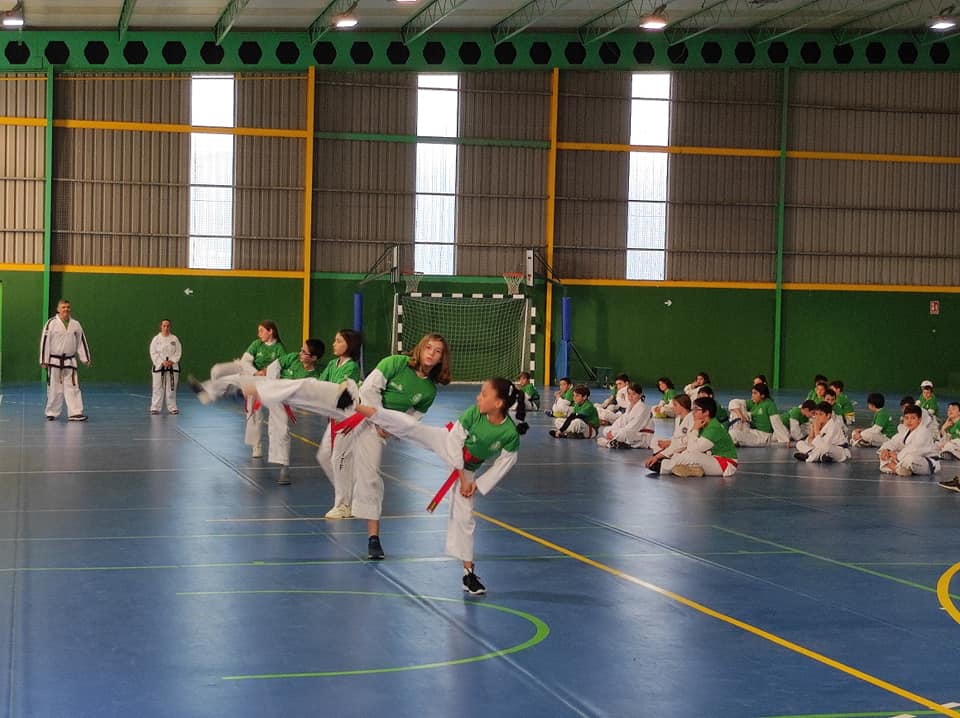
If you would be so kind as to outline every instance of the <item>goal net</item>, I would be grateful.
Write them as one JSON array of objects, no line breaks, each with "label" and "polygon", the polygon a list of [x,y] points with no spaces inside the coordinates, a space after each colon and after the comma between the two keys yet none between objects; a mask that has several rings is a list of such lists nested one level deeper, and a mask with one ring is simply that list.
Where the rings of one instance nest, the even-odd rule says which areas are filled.
[{"label": "goal net", "polygon": [[531,305],[526,297],[442,296],[397,295],[395,303],[394,347],[397,352],[409,352],[425,334],[436,333],[445,337],[451,349],[453,381],[475,383],[496,375],[513,380],[520,371],[532,369],[533,330]]}]

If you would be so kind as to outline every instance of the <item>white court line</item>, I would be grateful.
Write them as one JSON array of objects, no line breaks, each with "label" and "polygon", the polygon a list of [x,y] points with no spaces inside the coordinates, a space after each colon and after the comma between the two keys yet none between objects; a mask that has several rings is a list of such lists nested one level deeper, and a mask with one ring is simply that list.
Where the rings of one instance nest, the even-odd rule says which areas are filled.
[{"label": "white court line", "polygon": [[[207,519],[206,522],[213,523],[232,523],[236,522],[240,523],[251,522],[287,522],[310,521],[341,521],[344,519],[327,519],[322,515],[318,516],[300,517],[244,518]],[[428,514],[407,514],[405,515],[383,515],[380,519],[433,518],[440,518],[447,519],[446,514],[441,516]]]}]

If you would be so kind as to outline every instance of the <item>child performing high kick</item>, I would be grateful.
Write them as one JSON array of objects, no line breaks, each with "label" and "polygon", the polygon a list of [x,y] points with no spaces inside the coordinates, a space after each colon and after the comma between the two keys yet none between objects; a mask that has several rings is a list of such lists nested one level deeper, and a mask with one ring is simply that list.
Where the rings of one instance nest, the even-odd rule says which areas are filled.
[{"label": "child performing high kick", "polygon": [[[487,591],[474,572],[474,537],[473,496],[478,489],[484,496],[506,475],[516,462],[520,436],[526,432],[524,394],[505,378],[495,377],[484,382],[473,406],[466,410],[449,430],[439,427],[424,425],[406,413],[360,404],[355,410],[389,434],[410,440],[437,454],[449,467],[460,471],[458,489],[452,496],[445,552],[463,562],[463,590],[476,596]],[[494,458],[493,465],[478,477],[475,472],[487,459]],[[507,412],[515,404],[518,424],[514,424]]]}]

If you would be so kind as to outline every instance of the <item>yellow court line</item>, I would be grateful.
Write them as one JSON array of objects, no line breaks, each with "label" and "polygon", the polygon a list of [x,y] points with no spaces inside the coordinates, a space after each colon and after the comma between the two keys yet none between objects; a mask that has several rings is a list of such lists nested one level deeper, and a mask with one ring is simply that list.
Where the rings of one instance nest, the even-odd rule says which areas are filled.
[{"label": "yellow court line", "polygon": [[960,563],[957,563],[948,569],[940,578],[937,585],[937,593],[938,599],[941,605],[956,622],[960,624],[960,613],[951,598],[949,590],[951,579],[960,569]]},{"label": "yellow court line", "polygon": [[[584,556],[475,510],[475,515],[497,526],[619,578],[652,591],[681,604],[823,664],[943,715],[960,718],[960,713],[874,676],[847,665],[781,637],[722,613],[685,597]],[[960,570],[960,563],[952,569]]]}]

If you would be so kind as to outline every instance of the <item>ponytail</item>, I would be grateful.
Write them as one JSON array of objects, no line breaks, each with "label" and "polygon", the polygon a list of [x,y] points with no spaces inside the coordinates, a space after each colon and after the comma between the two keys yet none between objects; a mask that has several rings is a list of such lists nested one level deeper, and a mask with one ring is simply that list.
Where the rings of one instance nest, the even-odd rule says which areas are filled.
[{"label": "ponytail", "polygon": [[529,425],[525,422],[526,408],[525,395],[523,391],[512,385],[511,388],[511,394],[509,404],[516,404],[516,409],[515,414],[518,421],[516,427],[518,434],[522,435],[527,432]]}]

